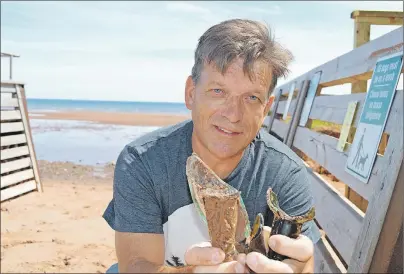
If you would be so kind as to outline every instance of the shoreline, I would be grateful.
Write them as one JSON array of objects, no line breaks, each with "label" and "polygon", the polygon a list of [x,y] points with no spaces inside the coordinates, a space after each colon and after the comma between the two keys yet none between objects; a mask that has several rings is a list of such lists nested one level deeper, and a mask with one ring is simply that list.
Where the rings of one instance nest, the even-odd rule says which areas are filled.
[{"label": "shoreline", "polygon": [[175,124],[191,118],[191,115],[181,114],[177,114],[144,113],[126,112],[113,112],[91,111],[63,111],[51,112],[29,111],[29,119],[48,120],[70,120],[94,122],[102,124],[124,125],[137,126],[166,126]]}]

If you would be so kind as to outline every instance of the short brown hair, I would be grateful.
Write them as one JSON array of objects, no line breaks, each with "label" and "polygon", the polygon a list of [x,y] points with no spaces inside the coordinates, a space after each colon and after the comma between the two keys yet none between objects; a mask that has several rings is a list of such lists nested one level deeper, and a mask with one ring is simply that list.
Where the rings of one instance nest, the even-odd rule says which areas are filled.
[{"label": "short brown hair", "polygon": [[253,65],[258,60],[266,62],[270,67],[272,71],[272,81],[268,92],[270,95],[276,86],[279,77],[286,77],[289,72],[288,66],[293,59],[293,54],[274,40],[270,28],[259,22],[245,19],[234,19],[224,21],[209,28],[200,38],[194,56],[194,65],[192,69],[192,79],[196,84],[205,63],[209,64],[213,61],[217,68],[224,74],[231,63],[240,56],[244,61],[243,69],[251,79],[253,75]]}]

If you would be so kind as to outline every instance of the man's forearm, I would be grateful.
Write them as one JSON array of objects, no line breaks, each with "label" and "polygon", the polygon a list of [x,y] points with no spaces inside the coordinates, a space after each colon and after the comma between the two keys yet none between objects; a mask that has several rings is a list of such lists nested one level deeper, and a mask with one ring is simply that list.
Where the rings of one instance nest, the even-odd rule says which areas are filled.
[{"label": "man's forearm", "polygon": [[119,269],[120,274],[121,273],[126,273],[124,272],[131,273],[193,273],[195,266],[178,266],[178,267],[162,265],[156,264],[143,259],[135,259],[130,262],[130,263],[127,268],[123,270]]}]

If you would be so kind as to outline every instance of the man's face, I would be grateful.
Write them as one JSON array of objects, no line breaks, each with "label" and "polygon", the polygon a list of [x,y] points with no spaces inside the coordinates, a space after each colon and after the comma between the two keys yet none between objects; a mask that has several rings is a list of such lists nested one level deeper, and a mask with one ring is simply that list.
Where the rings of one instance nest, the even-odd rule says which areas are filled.
[{"label": "man's face", "polygon": [[244,150],[257,134],[261,126],[273,100],[273,95],[268,99],[268,92],[271,81],[271,72],[269,68],[265,63],[259,62],[255,63],[254,68],[255,77],[250,80],[249,76],[243,72],[243,60],[239,59],[230,65],[224,76],[213,64],[205,66],[196,85],[189,76],[186,87],[186,105],[192,112],[192,117],[194,125],[194,137],[198,147],[208,151],[216,157],[223,159],[242,154]]}]

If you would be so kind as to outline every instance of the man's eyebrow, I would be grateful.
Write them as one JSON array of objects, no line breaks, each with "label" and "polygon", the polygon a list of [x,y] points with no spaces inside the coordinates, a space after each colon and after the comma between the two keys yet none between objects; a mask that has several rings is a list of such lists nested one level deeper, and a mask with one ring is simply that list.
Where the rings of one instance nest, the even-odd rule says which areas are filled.
[{"label": "man's eyebrow", "polygon": [[218,81],[214,80],[210,82],[209,82],[208,86],[212,86],[216,85],[222,87],[226,86],[222,83]]}]

